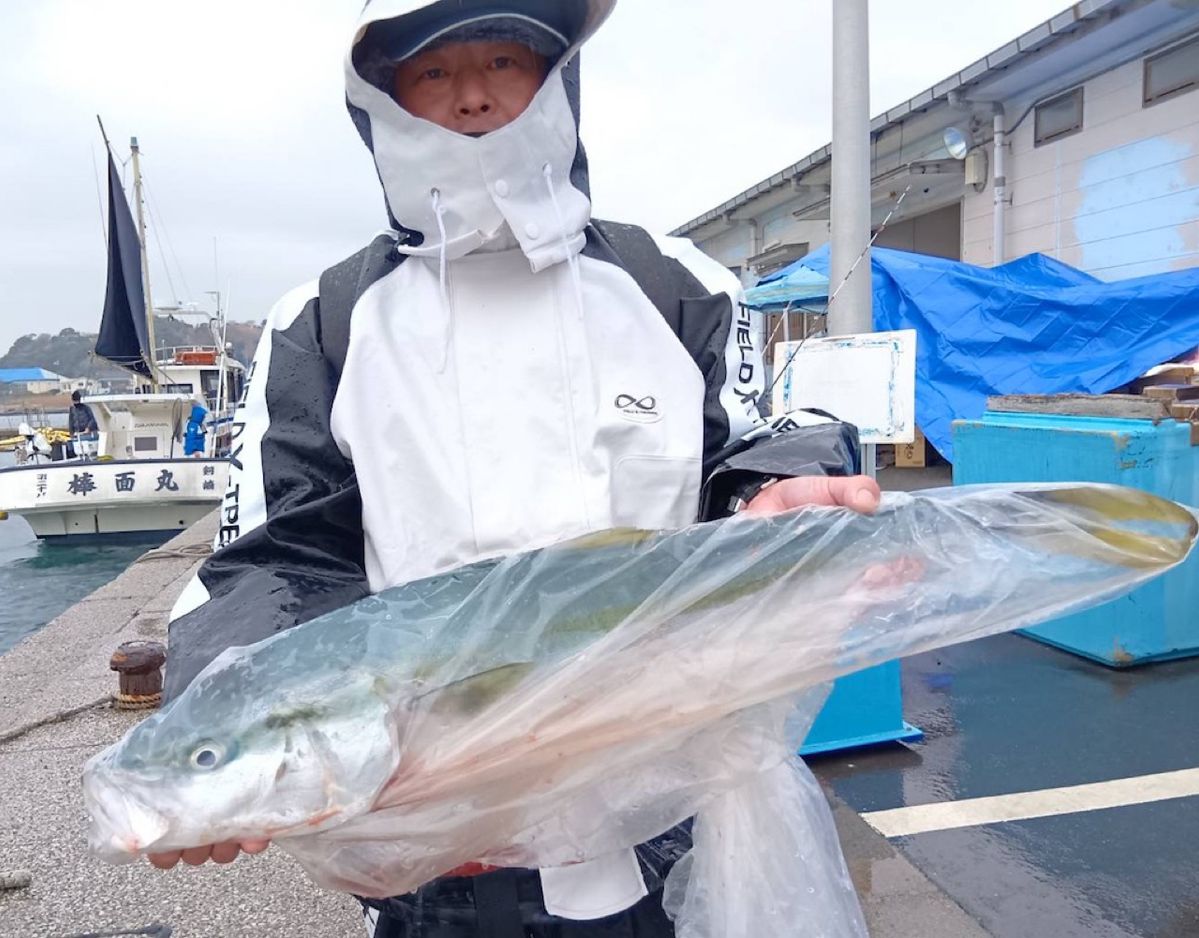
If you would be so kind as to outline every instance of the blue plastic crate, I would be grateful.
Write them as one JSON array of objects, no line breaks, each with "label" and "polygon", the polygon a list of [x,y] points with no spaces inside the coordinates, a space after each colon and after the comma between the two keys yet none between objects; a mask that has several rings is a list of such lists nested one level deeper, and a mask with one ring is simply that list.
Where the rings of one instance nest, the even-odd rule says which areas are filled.
[{"label": "blue plastic crate", "polygon": [[[1112,483],[1138,488],[1193,506],[1199,504],[1199,447],[1190,446],[1190,426],[1173,421],[1064,416],[987,411],[981,419],[954,423],[954,484],[1038,481],[1078,481]],[[1060,618],[1024,632],[1030,637],[1114,667],[1120,667],[1199,654],[1199,557],[1197,553],[1179,568],[1125,596],[1088,611]]]},{"label": "blue plastic crate", "polygon": [[834,687],[800,750],[802,756],[893,741],[908,741],[921,738],[923,733],[903,720],[899,661],[892,661],[842,677],[835,682]]}]

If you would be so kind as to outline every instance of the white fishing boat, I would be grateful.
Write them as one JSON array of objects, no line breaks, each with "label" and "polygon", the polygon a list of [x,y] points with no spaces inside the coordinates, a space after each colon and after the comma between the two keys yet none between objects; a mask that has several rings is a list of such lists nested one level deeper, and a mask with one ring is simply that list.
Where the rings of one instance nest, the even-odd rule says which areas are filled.
[{"label": "white fishing boat", "polygon": [[[84,398],[95,417],[99,433],[52,445],[30,430],[27,446],[18,451],[19,465],[0,470],[0,513],[24,516],[38,538],[73,537],[182,530],[215,508],[223,497],[228,477],[233,413],[244,383],[244,367],[228,355],[221,310],[209,318],[214,336],[213,346],[161,350],[155,355],[153,306],[150,295],[137,138],[131,144],[138,223],[136,229],[110,151],[109,168],[108,283],[96,354],[132,372],[129,392]],[[186,427],[197,404],[205,410],[203,446],[185,454]]]}]

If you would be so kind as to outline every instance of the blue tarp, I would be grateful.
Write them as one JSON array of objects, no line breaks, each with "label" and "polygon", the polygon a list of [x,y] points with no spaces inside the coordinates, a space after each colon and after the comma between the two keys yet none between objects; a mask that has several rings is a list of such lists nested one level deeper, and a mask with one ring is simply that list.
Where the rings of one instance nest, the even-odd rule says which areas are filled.
[{"label": "blue tarp", "polygon": [[[1199,268],[1107,283],[1044,255],[1033,254],[993,269],[898,250],[877,248],[872,252],[874,325],[878,331],[913,329],[917,332],[916,412],[918,425],[941,454],[952,461],[951,421],[982,416],[988,396],[1000,394],[1105,393],[1124,385],[1159,363],[1171,360],[1199,346]],[[764,279],[761,284],[787,279],[802,268],[827,277],[830,250],[826,246]]]},{"label": "blue tarp", "polygon": [[790,272],[783,276],[781,271],[764,279],[756,286],[745,291],[744,304],[753,309],[775,312],[780,312],[789,305],[798,309],[805,303],[811,301],[826,302],[830,286],[827,276],[804,266],[794,264],[783,269]]}]

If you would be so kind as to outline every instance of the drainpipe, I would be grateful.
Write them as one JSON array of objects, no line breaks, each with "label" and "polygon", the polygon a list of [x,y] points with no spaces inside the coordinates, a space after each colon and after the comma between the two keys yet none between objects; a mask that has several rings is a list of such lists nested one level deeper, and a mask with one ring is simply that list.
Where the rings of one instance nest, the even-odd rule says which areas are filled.
[{"label": "drainpipe", "polygon": [[[758,311],[750,311],[750,316],[756,336],[755,340],[759,350],[764,357],[766,354],[766,344],[768,340],[767,322],[768,318],[766,314]],[[749,227],[750,237],[750,246],[749,257],[754,257],[762,253],[763,247],[763,233],[761,223],[756,219],[744,219],[745,223]]]},{"label": "drainpipe", "polygon": [[997,101],[994,105],[993,131],[994,139],[994,155],[993,266],[998,266],[1006,261],[1006,247],[1005,242],[1006,226],[1007,184],[1007,150],[1008,146],[1004,106]]},{"label": "drainpipe", "polygon": [[760,254],[763,249],[763,239],[761,223],[757,219],[749,218],[737,219],[735,223],[742,224],[748,228],[749,240],[746,262],[743,266],[743,279],[749,275],[749,269],[748,260]]}]

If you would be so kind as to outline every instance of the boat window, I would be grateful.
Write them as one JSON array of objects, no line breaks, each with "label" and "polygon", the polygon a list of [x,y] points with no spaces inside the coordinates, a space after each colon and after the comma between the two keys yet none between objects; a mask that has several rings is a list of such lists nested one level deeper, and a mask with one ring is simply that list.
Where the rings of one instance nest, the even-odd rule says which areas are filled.
[{"label": "boat window", "polygon": [[236,402],[240,401],[243,390],[243,380],[242,373],[233,369],[229,369],[227,373],[227,400],[231,402]]},{"label": "boat window", "polygon": [[216,369],[206,369],[201,371],[201,385],[203,394],[210,412],[216,412],[220,390],[220,372]]},{"label": "boat window", "polygon": [[155,437],[136,436],[134,439],[134,452],[154,452],[158,450],[158,439]]},{"label": "boat window", "polygon": [[163,385],[161,389],[163,393],[174,394],[184,394],[191,395],[194,391],[194,387],[192,383],[173,383]]}]

